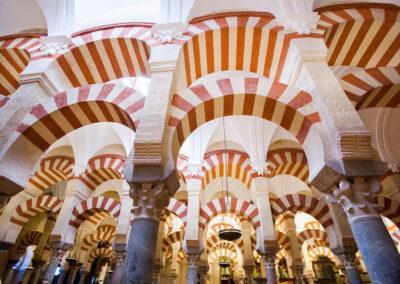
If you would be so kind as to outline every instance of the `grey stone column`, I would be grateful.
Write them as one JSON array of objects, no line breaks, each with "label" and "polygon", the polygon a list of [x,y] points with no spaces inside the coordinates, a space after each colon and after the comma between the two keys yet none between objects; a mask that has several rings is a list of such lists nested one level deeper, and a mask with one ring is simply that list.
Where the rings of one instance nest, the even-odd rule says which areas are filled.
[{"label": "grey stone column", "polygon": [[53,280],[55,275],[56,270],[60,263],[66,252],[69,248],[71,246],[66,246],[62,248],[61,248],[60,244],[50,243],[51,251],[51,257],[48,265],[46,269],[45,270],[43,278],[39,280],[41,280],[41,282],[46,281],[51,284]]},{"label": "grey stone column", "polygon": [[303,263],[297,262],[297,264],[296,261],[292,264],[291,268],[295,279],[295,283],[298,284],[302,284],[304,283],[303,274],[304,267]]},{"label": "grey stone column", "polygon": [[3,277],[2,278],[3,282],[1,282],[5,284],[9,283],[13,283],[10,281],[12,281],[15,271],[13,268],[18,261],[19,260],[15,260],[9,259],[7,263],[7,265],[3,273]]},{"label": "grey stone column", "polygon": [[355,247],[340,247],[332,249],[332,252],[338,256],[342,263],[348,280],[350,284],[361,284],[363,283],[359,272],[357,267],[356,260],[356,256],[357,248]]},{"label": "grey stone column", "polygon": [[[84,270],[82,270],[81,273],[80,284],[84,284],[85,283],[85,279],[86,277],[89,273],[88,271]],[[119,282],[114,282],[117,283],[121,283]],[[114,283],[113,281],[112,283]]]},{"label": "grey stone column", "polygon": [[209,266],[207,265],[199,265],[198,270],[198,272],[200,280],[200,284],[204,284],[206,283],[207,275],[209,268]]},{"label": "grey stone column", "polygon": [[66,283],[69,284],[73,284],[75,280],[77,274],[82,264],[78,262],[69,262],[69,271],[68,278]]},{"label": "grey stone column", "polygon": [[187,255],[188,265],[188,284],[196,284],[197,282],[197,271],[200,258],[200,253],[193,253],[187,252],[186,257]]},{"label": "grey stone column", "polygon": [[154,265],[153,276],[153,284],[160,284],[161,282],[161,276],[160,272],[162,268],[162,265],[160,264],[156,264]]},{"label": "grey stone column", "polygon": [[30,278],[29,283],[35,284],[38,283],[43,267],[46,262],[43,260],[32,259],[32,264],[33,270]]},{"label": "grey stone column", "polygon": [[253,265],[244,265],[243,268],[245,272],[246,279],[248,284],[253,284],[253,273],[255,266]]},{"label": "grey stone column", "polygon": [[376,179],[365,180],[364,178],[354,178],[354,181],[350,182],[346,180],[341,181],[338,188],[334,188],[328,195],[329,201],[339,203],[345,212],[353,233],[355,240],[360,251],[372,282],[377,284],[396,283],[400,283],[400,255],[387,229],[378,213],[377,205],[374,202],[375,194],[381,191],[381,187],[380,182]]},{"label": "grey stone column", "polygon": [[121,283],[124,270],[124,266],[125,256],[126,253],[125,250],[116,250],[116,260],[113,273],[112,272],[111,283]]},{"label": "grey stone column", "polygon": [[275,247],[271,247],[273,248],[266,248],[265,251],[267,252],[264,252],[260,253],[266,270],[267,282],[269,284],[277,284],[276,265],[275,266],[276,252],[277,248]]},{"label": "grey stone column", "polygon": [[159,223],[159,218],[164,208],[168,205],[170,194],[164,182],[160,182],[155,184],[149,183],[137,184],[135,183],[131,184],[130,196],[133,200],[133,208],[134,218],[131,227],[124,268],[123,283],[151,283],[153,276],[153,270]]}]

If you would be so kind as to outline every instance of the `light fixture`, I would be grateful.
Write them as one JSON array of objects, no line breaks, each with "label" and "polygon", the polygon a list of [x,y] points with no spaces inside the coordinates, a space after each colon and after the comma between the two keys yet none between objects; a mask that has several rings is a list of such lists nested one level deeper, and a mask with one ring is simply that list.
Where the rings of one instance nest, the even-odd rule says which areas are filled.
[{"label": "light fixture", "polygon": [[[229,210],[231,205],[231,201],[229,198],[229,187],[227,173],[227,164],[228,160],[227,153],[227,146],[226,137],[225,120],[223,116],[222,119],[223,127],[224,149],[225,161],[224,165],[225,169],[225,177],[226,197],[226,201],[227,207]],[[231,228],[229,229],[221,229],[218,233],[219,238],[223,240],[232,241],[239,239],[242,235],[241,231],[239,229]],[[221,224],[223,224],[224,214],[222,217]],[[222,183],[222,190],[223,188],[223,181]]]},{"label": "light fixture", "polygon": [[227,267],[231,266],[230,260],[225,256],[221,256],[223,257],[220,257],[219,262],[219,266],[223,268],[227,268]]}]

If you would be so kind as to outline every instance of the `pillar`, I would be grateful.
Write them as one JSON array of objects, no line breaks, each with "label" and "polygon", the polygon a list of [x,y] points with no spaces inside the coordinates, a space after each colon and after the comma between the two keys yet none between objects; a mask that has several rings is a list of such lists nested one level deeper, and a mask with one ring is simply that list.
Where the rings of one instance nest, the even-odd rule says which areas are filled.
[{"label": "pillar", "polygon": [[73,284],[75,280],[77,274],[82,264],[77,261],[73,260],[75,261],[68,261],[69,270],[67,282],[65,283],[69,284]]},{"label": "pillar", "polygon": [[128,243],[124,269],[123,283],[152,283],[154,261],[159,223],[159,218],[164,207],[168,205],[170,195],[164,182],[148,183],[139,184],[131,183],[130,195],[133,200],[133,208],[134,218],[132,222],[130,234]]},{"label": "pillar", "polygon": [[113,275],[112,273],[111,283],[121,283],[124,269],[125,254],[126,254],[125,250],[116,250],[116,259]]},{"label": "pillar", "polygon": [[13,278],[13,276],[15,271],[13,268],[18,261],[18,260],[9,259],[7,263],[6,267],[3,273],[2,281],[4,281],[1,283],[12,283],[10,282]]},{"label": "pillar", "polygon": [[272,248],[268,251],[264,251],[266,252],[261,253],[261,257],[265,266],[267,281],[268,284],[276,284],[277,282],[277,277],[275,261],[276,257],[276,252],[277,248]]},{"label": "pillar", "polygon": [[285,216],[285,223],[284,221],[285,232],[289,238],[291,247],[291,253],[293,261],[292,264],[291,268],[295,279],[295,283],[299,284],[303,283],[303,275],[304,265],[302,259],[301,248],[297,238],[296,229],[296,225],[294,221],[294,217],[295,216],[290,213]]},{"label": "pillar", "polygon": [[30,278],[29,283],[35,284],[38,283],[43,267],[46,262],[47,261],[35,259],[32,259],[32,264],[33,270]]},{"label": "pillar", "polygon": [[245,272],[245,276],[248,284],[253,284],[253,274],[255,266],[253,265],[244,265],[243,268]]},{"label": "pillar", "polygon": [[[80,284],[84,284],[85,283],[85,279],[86,277],[89,273],[90,272],[84,269],[81,271],[81,273]],[[116,283],[121,283],[119,282],[115,282]],[[115,283],[113,282],[111,282],[111,283]]]},{"label": "pillar", "polygon": [[344,247],[340,248],[337,248],[332,250],[339,258],[344,266],[344,267],[348,281],[351,284],[361,284],[363,283],[359,272],[357,267],[356,260],[356,256],[357,248],[355,247]]},{"label": "pillar", "polygon": [[198,272],[200,280],[200,284],[206,284],[207,275],[209,268],[208,264],[206,265],[199,265],[198,268]]},{"label": "pillar", "polygon": [[153,284],[161,284],[161,274],[160,272],[163,267],[161,264],[156,264],[154,265],[153,276]]},{"label": "pillar", "polygon": [[69,246],[63,248],[60,244],[50,243],[51,253],[51,255],[49,263],[46,269],[43,277],[42,282],[45,282],[52,283],[56,270],[64,256],[66,252],[69,248]]},{"label": "pillar", "polygon": [[328,200],[332,202],[340,204],[345,212],[353,233],[357,245],[362,255],[370,277],[372,282],[377,284],[392,283],[400,283],[400,255],[377,210],[377,206],[374,202],[375,194],[381,191],[381,186],[379,180],[372,178],[368,179],[357,177],[351,180],[341,180],[338,187],[333,189],[328,195]]},{"label": "pillar", "polygon": [[185,255],[187,256],[188,264],[188,284],[196,284],[197,282],[197,271],[200,258],[200,253],[195,253],[189,252]]}]

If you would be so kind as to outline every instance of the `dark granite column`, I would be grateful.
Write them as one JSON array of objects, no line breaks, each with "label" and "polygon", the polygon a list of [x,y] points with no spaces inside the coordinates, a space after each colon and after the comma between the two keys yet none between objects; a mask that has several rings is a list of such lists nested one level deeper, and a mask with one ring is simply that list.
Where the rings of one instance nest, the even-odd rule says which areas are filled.
[{"label": "dark granite column", "polygon": [[395,245],[378,212],[377,206],[374,202],[375,194],[381,191],[381,187],[380,182],[375,179],[366,180],[362,178],[356,178],[351,182],[344,180],[340,182],[339,187],[334,189],[328,196],[330,201],[339,203],[345,212],[353,233],[355,240],[360,251],[372,282],[375,284],[400,283],[400,256]]},{"label": "dark granite column", "polygon": [[359,272],[357,267],[356,260],[356,253],[358,249],[355,247],[340,247],[332,249],[332,252],[338,256],[344,266],[344,269],[347,276],[347,278],[350,284],[361,284],[363,283]]},{"label": "dark granite column", "polygon": [[272,248],[267,248],[266,247],[265,252],[260,253],[262,259],[265,266],[267,281],[268,284],[277,284],[276,265],[275,266],[276,252],[277,248],[275,247],[270,247]]},{"label": "dark granite column", "polygon": [[200,280],[200,284],[205,284],[206,282],[207,275],[209,268],[209,266],[207,265],[199,265],[198,270],[198,272]]},{"label": "dark granite column", "polygon": [[75,281],[76,276],[82,264],[76,261],[72,262],[70,262],[68,263],[69,267],[69,271],[68,278],[66,283],[69,284],[73,284]]},{"label": "dark granite column", "polygon": [[160,272],[162,268],[163,268],[161,264],[155,264],[153,270],[153,282],[151,283],[156,284],[160,284],[161,282],[161,276]]},{"label": "dark granite column", "polygon": [[168,205],[170,195],[164,182],[154,184],[150,183],[139,184],[135,183],[131,184],[130,196],[133,200],[133,210],[134,218],[132,222],[128,244],[124,268],[123,283],[133,283],[137,284],[144,283],[152,283],[154,260],[158,234],[159,218],[163,209]]},{"label": "dark granite column", "polygon": [[111,283],[121,283],[124,270],[124,266],[125,256],[126,253],[125,250],[116,250],[116,260],[114,268],[111,279]]},{"label": "dark granite column", "polygon": [[253,282],[253,274],[255,266],[253,265],[244,265],[243,268],[245,272],[246,279],[248,284],[252,284]]},{"label": "dark granite column", "polygon": [[9,283],[13,283],[10,281],[12,281],[15,271],[13,268],[18,261],[19,260],[15,260],[9,259],[7,263],[7,265],[4,270],[2,279],[4,284]]}]

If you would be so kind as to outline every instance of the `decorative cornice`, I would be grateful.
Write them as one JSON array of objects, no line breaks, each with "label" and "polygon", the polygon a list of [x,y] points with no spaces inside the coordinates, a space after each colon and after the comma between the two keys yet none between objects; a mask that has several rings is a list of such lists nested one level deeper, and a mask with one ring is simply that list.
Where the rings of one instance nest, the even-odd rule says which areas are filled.
[{"label": "decorative cornice", "polygon": [[40,49],[42,52],[44,57],[45,56],[49,56],[49,57],[53,56],[57,54],[62,54],[69,50],[69,47],[73,44],[72,39],[68,37],[63,35],[61,36],[52,36],[44,37],[40,38],[41,45]]},{"label": "decorative cornice", "polygon": [[173,23],[157,24],[152,27],[151,30],[152,37],[157,40],[160,40],[162,44],[172,44],[174,40],[179,40],[183,35],[186,31],[188,25],[180,22],[176,22],[178,23]]},{"label": "decorative cornice", "polygon": [[292,30],[296,32],[301,35],[304,34],[309,34],[316,29],[320,16],[315,12],[304,12],[302,13],[290,13],[286,14],[278,19],[277,18],[279,25],[284,26],[285,30]]}]

